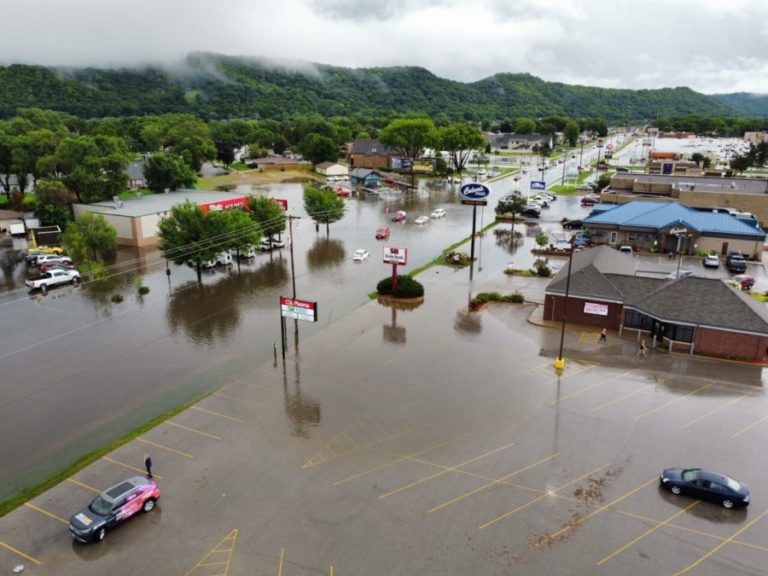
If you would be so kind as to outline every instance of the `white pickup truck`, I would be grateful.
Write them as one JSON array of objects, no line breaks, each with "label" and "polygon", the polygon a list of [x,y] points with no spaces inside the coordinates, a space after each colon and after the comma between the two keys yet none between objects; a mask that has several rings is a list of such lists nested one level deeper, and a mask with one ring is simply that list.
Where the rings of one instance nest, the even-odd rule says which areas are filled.
[{"label": "white pickup truck", "polygon": [[48,288],[67,283],[77,284],[80,280],[81,276],[77,270],[69,269],[54,269],[42,273],[39,277],[27,280],[25,283],[32,291],[38,289],[45,293]]}]

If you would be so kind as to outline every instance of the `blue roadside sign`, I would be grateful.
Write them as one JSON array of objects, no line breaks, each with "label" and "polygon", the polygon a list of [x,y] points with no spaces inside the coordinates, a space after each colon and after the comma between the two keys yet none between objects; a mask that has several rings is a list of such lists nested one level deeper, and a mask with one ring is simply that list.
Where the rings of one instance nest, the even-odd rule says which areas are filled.
[{"label": "blue roadside sign", "polygon": [[546,182],[544,181],[531,181],[530,184],[530,189],[533,190],[546,190]]},{"label": "blue roadside sign", "polygon": [[482,183],[470,182],[461,186],[460,191],[460,195],[465,198],[471,200],[481,200],[487,198],[490,194],[490,188]]}]

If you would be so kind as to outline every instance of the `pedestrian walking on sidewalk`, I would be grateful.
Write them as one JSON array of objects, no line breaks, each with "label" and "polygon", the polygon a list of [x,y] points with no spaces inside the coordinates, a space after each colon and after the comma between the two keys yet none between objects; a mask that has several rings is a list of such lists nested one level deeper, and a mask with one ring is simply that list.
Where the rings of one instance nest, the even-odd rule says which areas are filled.
[{"label": "pedestrian walking on sidewalk", "polygon": [[647,348],[646,341],[643,339],[640,344],[637,356],[640,357],[646,357],[647,355]]},{"label": "pedestrian walking on sidewalk", "polygon": [[599,342],[600,343],[607,343],[607,329],[605,328],[603,328],[600,335]]},{"label": "pedestrian walking on sidewalk", "polygon": [[147,477],[151,479],[153,477],[151,469],[152,469],[152,460],[149,454],[145,452],[144,457],[144,464],[146,469]]}]

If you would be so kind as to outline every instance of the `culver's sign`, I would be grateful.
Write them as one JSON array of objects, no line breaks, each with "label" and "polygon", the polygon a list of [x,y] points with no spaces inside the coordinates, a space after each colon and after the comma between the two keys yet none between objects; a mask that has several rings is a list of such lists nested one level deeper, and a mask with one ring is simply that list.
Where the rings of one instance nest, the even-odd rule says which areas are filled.
[{"label": "culver's sign", "polygon": [[470,182],[461,186],[460,191],[460,195],[462,198],[462,203],[475,204],[487,204],[486,198],[490,195],[490,188],[482,183]]}]

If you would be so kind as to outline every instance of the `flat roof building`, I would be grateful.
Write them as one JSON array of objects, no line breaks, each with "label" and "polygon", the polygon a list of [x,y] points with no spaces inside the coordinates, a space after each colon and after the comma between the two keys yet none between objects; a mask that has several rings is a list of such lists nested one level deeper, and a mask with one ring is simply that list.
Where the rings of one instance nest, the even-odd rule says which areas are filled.
[{"label": "flat roof building", "polygon": [[103,215],[117,232],[117,245],[143,247],[156,245],[159,241],[158,230],[158,222],[169,213],[172,207],[188,200],[206,210],[220,210],[232,208],[244,208],[247,203],[248,195],[214,191],[179,190],[163,194],[137,195],[135,199],[106,201],[89,204],[73,204],[75,219],[85,213],[97,213]]}]

